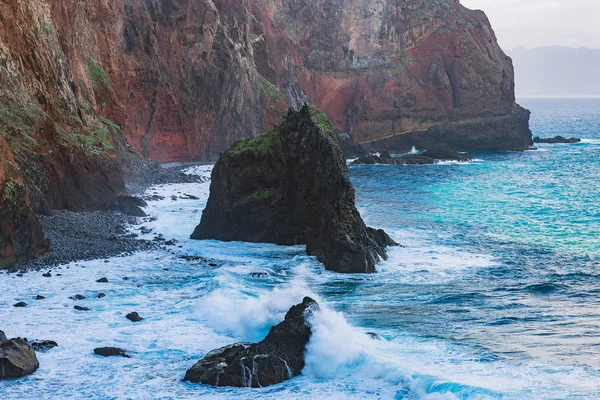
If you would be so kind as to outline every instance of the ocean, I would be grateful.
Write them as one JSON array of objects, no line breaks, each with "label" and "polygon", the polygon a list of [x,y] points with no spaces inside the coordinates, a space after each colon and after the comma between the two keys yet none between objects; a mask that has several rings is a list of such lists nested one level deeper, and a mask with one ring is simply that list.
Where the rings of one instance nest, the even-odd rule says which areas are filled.
[{"label": "ocean", "polygon": [[[41,367],[35,374],[18,380],[0,381],[1,399],[288,399],[592,399],[600,397],[600,178],[600,99],[520,99],[520,104],[531,110],[533,135],[548,137],[557,135],[582,137],[581,144],[538,145],[531,151],[469,154],[475,161],[421,166],[351,165],[348,170],[356,189],[357,206],[368,225],[386,229],[403,247],[392,248],[375,275],[340,275],[327,271],[300,246],[286,247],[272,245],[189,240],[208,197],[209,183],[158,186],[148,190],[167,198],[149,202],[148,213],[157,219],[142,224],[154,231],[144,236],[150,239],[157,233],[179,241],[172,252],[157,251],[112,259],[73,263],[60,269],[61,276],[45,278],[37,271],[20,278],[12,274],[0,274],[0,328],[10,336],[55,340],[60,346],[38,356]],[[214,388],[180,381],[188,368],[212,349],[238,341],[259,341],[282,319],[289,307],[308,295],[319,301],[322,309],[312,320],[313,333],[306,352],[306,366],[301,376],[279,385],[261,389]],[[93,355],[93,347],[116,346],[128,350],[132,358],[103,358]],[[210,267],[178,257],[182,255],[198,255],[225,261],[221,267]],[[78,304],[91,308],[91,312],[77,312],[68,297],[80,293],[87,297]],[[133,325],[123,317],[133,310],[146,319]],[[201,199],[172,201],[170,195],[181,193],[192,194]],[[194,172],[209,176],[211,167],[192,167]],[[11,307],[18,300],[31,304],[26,308]],[[29,301],[38,294],[46,296],[46,301]],[[109,283],[96,283],[96,279],[107,276]],[[97,292],[107,293],[105,299],[97,299]],[[130,231],[138,233],[140,226],[132,226]]]}]

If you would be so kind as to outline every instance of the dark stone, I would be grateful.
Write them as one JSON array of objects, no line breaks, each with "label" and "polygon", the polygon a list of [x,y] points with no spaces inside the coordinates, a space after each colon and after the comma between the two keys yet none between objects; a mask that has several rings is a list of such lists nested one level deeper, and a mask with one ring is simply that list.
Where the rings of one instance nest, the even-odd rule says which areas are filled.
[{"label": "dark stone", "polygon": [[33,349],[37,352],[44,352],[58,346],[58,345],[55,341],[47,340],[32,340],[30,343]]},{"label": "dark stone", "polygon": [[335,135],[333,127],[324,114],[314,106],[305,105],[300,111],[289,110],[283,120],[269,133],[247,140],[234,143],[227,151],[223,152],[213,170],[209,199],[200,223],[190,237],[194,239],[214,239],[226,241],[264,242],[285,245],[306,244],[308,255],[314,255],[330,270],[347,273],[374,272],[377,261],[388,258],[385,248],[372,238],[355,206],[355,192],[348,176],[347,167]]},{"label": "dark stone", "polygon": [[96,296],[99,298],[102,298],[106,297],[106,294],[102,293],[100,293]]},{"label": "dark stone", "polygon": [[102,283],[108,283],[108,279],[105,277],[99,279],[95,282]]},{"label": "dark stone", "polygon": [[14,303],[14,307],[26,307],[28,304],[24,302],[19,302],[15,304]]},{"label": "dark stone", "polygon": [[463,162],[472,161],[472,158],[463,156],[454,149],[445,144],[430,144],[426,151],[422,154],[409,154],[398,157],[392,157],[388,150],[382,150],[379,155],[375,154],[370,154],[357,159],[352,163],[366,165],[377,164],[400,165],[423,165],[434,164],[438,162],[438,160],[451,160]]},{"label": "dark stone", "polygon": [[253,278],[267,278],[268,276],[269,275],[265,272],[253,272],[248,275]]},{"label": "dark stone", "polygon": [[137,217],[146,217],[147,215],[142,209],[142,207],[147,207],[147,203],[143,200],[139,198],[131,196],[118,196],[115,208],[119,211],[127,215]]},{"label": "dark stone", "polygon": [[45,297],[41,295],[37,295],[35,298],[35,300],[41,300],[45,299]]},{"label": "dark stone", "polygon": [[45,273],[41,276],[46,277],[51,277],[51,273],[49,272]]},{"label": "dark stone", "polygon": [[74,300],[84,300],[86,297],[82,295],[78,294],[70,297],[69,298],[69,299]]},{"label": "dark stone", "polygon": [[132,312],[128,314],[127,313],[126,318],[133,322],[138,322],[143,320],[145,318],[140,317],[138,313],[136,312]]},{"label": "dark stone", "polygon": [[75,305],[74,308],[75,309],[79,311],[90,311],[90,309],[86,307],[78,306],[80,305]]},{"label": "dark stone", "polygon": [[458,153],[456,149],[444,144],[433,144],[428,146],[426,151],[421,155],[435,159],[442,160],[452,160],[456,161],[465,162],[472,161],[472,158],[464,156]]},{"label": "dark stone", "polygon": [[560,136],[556,136],[553,138],[545,138],[535,137],[534,139],[534,143],[540,143],[557,144],[561,143],[566,144],[572,144],[581,142],[581,139],[577,138],[567,138]]},{"label": "dark stone", "polygon": [[100,356],[107,357],[121,357],[130,358],[130,356],[122,349],[114,347],[102,347],[100,348],[95,348],[94,351],[95,354]]},{"label": "dark stone", "polygon": [[305,364],[304,358],[305,348],[310,338],[311,329],[306,319],[315,311],[319,309],[318,304],[307,296],[303,302],[290,308],[284,321],[272,328],[266,338],[255,344],[235,344],[211,351],[206,356],[187,371],[184,380],[216,386],[251,387],[264,387],[283,382],[300,374]]},{"label": "dark stone", "polygon": [[0,379],[22,377],[33,373],[40,367],[34,350],[28,342],[27,339],[19,338],[8,339],[2,330],[0,333]]}]

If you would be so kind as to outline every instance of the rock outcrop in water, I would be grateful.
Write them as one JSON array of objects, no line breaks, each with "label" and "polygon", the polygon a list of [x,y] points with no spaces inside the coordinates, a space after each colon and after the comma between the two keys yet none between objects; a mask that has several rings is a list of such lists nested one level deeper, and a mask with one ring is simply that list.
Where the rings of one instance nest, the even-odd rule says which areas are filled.
[{"label": "rock outcrop in water", "polygon": [[26,339],[19,338],[7,339],[6,335],[0,329],[0,379],[22,377],[31,374],[37,370],[39,365],[35,352]]},{"label": "rock outcrop in water", "polygon": [[284,245],[306,244],[308,254],[316,256],[327,268],[338,272],[351,273],[374,272],[376,263],[381,259],[387,259],[386,246],[394,243],[387,234],[367,228],[355,207],[355,193],[348,176],[346,165],[332,126],[325,115],[314,106],[305,105],[300,111],[290,110],[285,118],[270,132],[252,139],[237,142],[224,152],[213,169],[209,199],[199,224],[191,236],[194,239],[214,239],[226,241],[266,242]]},{"label": "rock outcrop in water", "polygon": [[441,144],[443,145],[433,145],[422,154],[410,154],[394,157],[386,150],[382,151],[378,154],[372,153],[366,156],[360,157],[353,161],[353,164],[364,165],[380,164],[397,165],[419,165],[434,164],[439,162],[439,160],[445,160],[463,162],[467,162],[472,161],[472,157],[464,156],[448,146]]},{"label": "rock outcrop in water", "polygon": [[292,307],[285,316],[285,320],[272,328],[267,336],[261,342],[254,344],[235,344],[211,351],[206,356],[187,371],[184,380],[216,386],[251,387],[255,388],[264,387],[283,382],[300,374],[305,364],[304,357],[305,349],[311,335],[311,328],[307,321],[311,314],[319,309],[318,304],[310,298],[306,297],[303,302]]},{"label": "rock outcrop in water", "polygon": [[534,139],[534,143],[560,144],[569,144],[580,143],[582,139],[576,138],[566,138],[562,136],[556,136],[552,138],[545,138],[535,137]]}]

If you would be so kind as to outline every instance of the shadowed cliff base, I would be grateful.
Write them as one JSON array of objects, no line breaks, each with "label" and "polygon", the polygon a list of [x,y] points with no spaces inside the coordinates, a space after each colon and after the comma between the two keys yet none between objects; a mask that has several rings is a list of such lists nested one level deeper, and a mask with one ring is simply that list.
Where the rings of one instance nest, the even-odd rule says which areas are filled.
[{"label": "shadowed cliff base", "polygon": [[252,139],[237,142],[224,152],[213,169],[209,199],[200,223],[191,236],[194,239],[214,239],[226,241],[266,242],[287,245],[306,244],[308,255],[314,255],[330,270],[347,273],[375,272],[375,265],[381,259],[387,259],[386,247],[396,243],[384,232],[366,227],[355,206],[354,189],[349,179],[346,164],[331,124],[325,115],[314,106],[305,105],[300,111],[290,110],[284,119],[270,132]]}]

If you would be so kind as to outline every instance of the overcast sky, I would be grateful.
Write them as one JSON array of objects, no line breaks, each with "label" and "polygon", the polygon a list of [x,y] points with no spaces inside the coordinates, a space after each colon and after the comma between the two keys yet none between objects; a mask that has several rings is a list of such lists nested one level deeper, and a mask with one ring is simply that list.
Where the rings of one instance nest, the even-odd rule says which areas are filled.
[{"label": "overcast sky", "polygon": [[555,45],[574,47],[600,48],[600,0],[460,0],[462,4],[471,9],[480,9],[485,11],[489,18],[495,31],[501,46],[507,51],[519,46],[530,48]]}]

